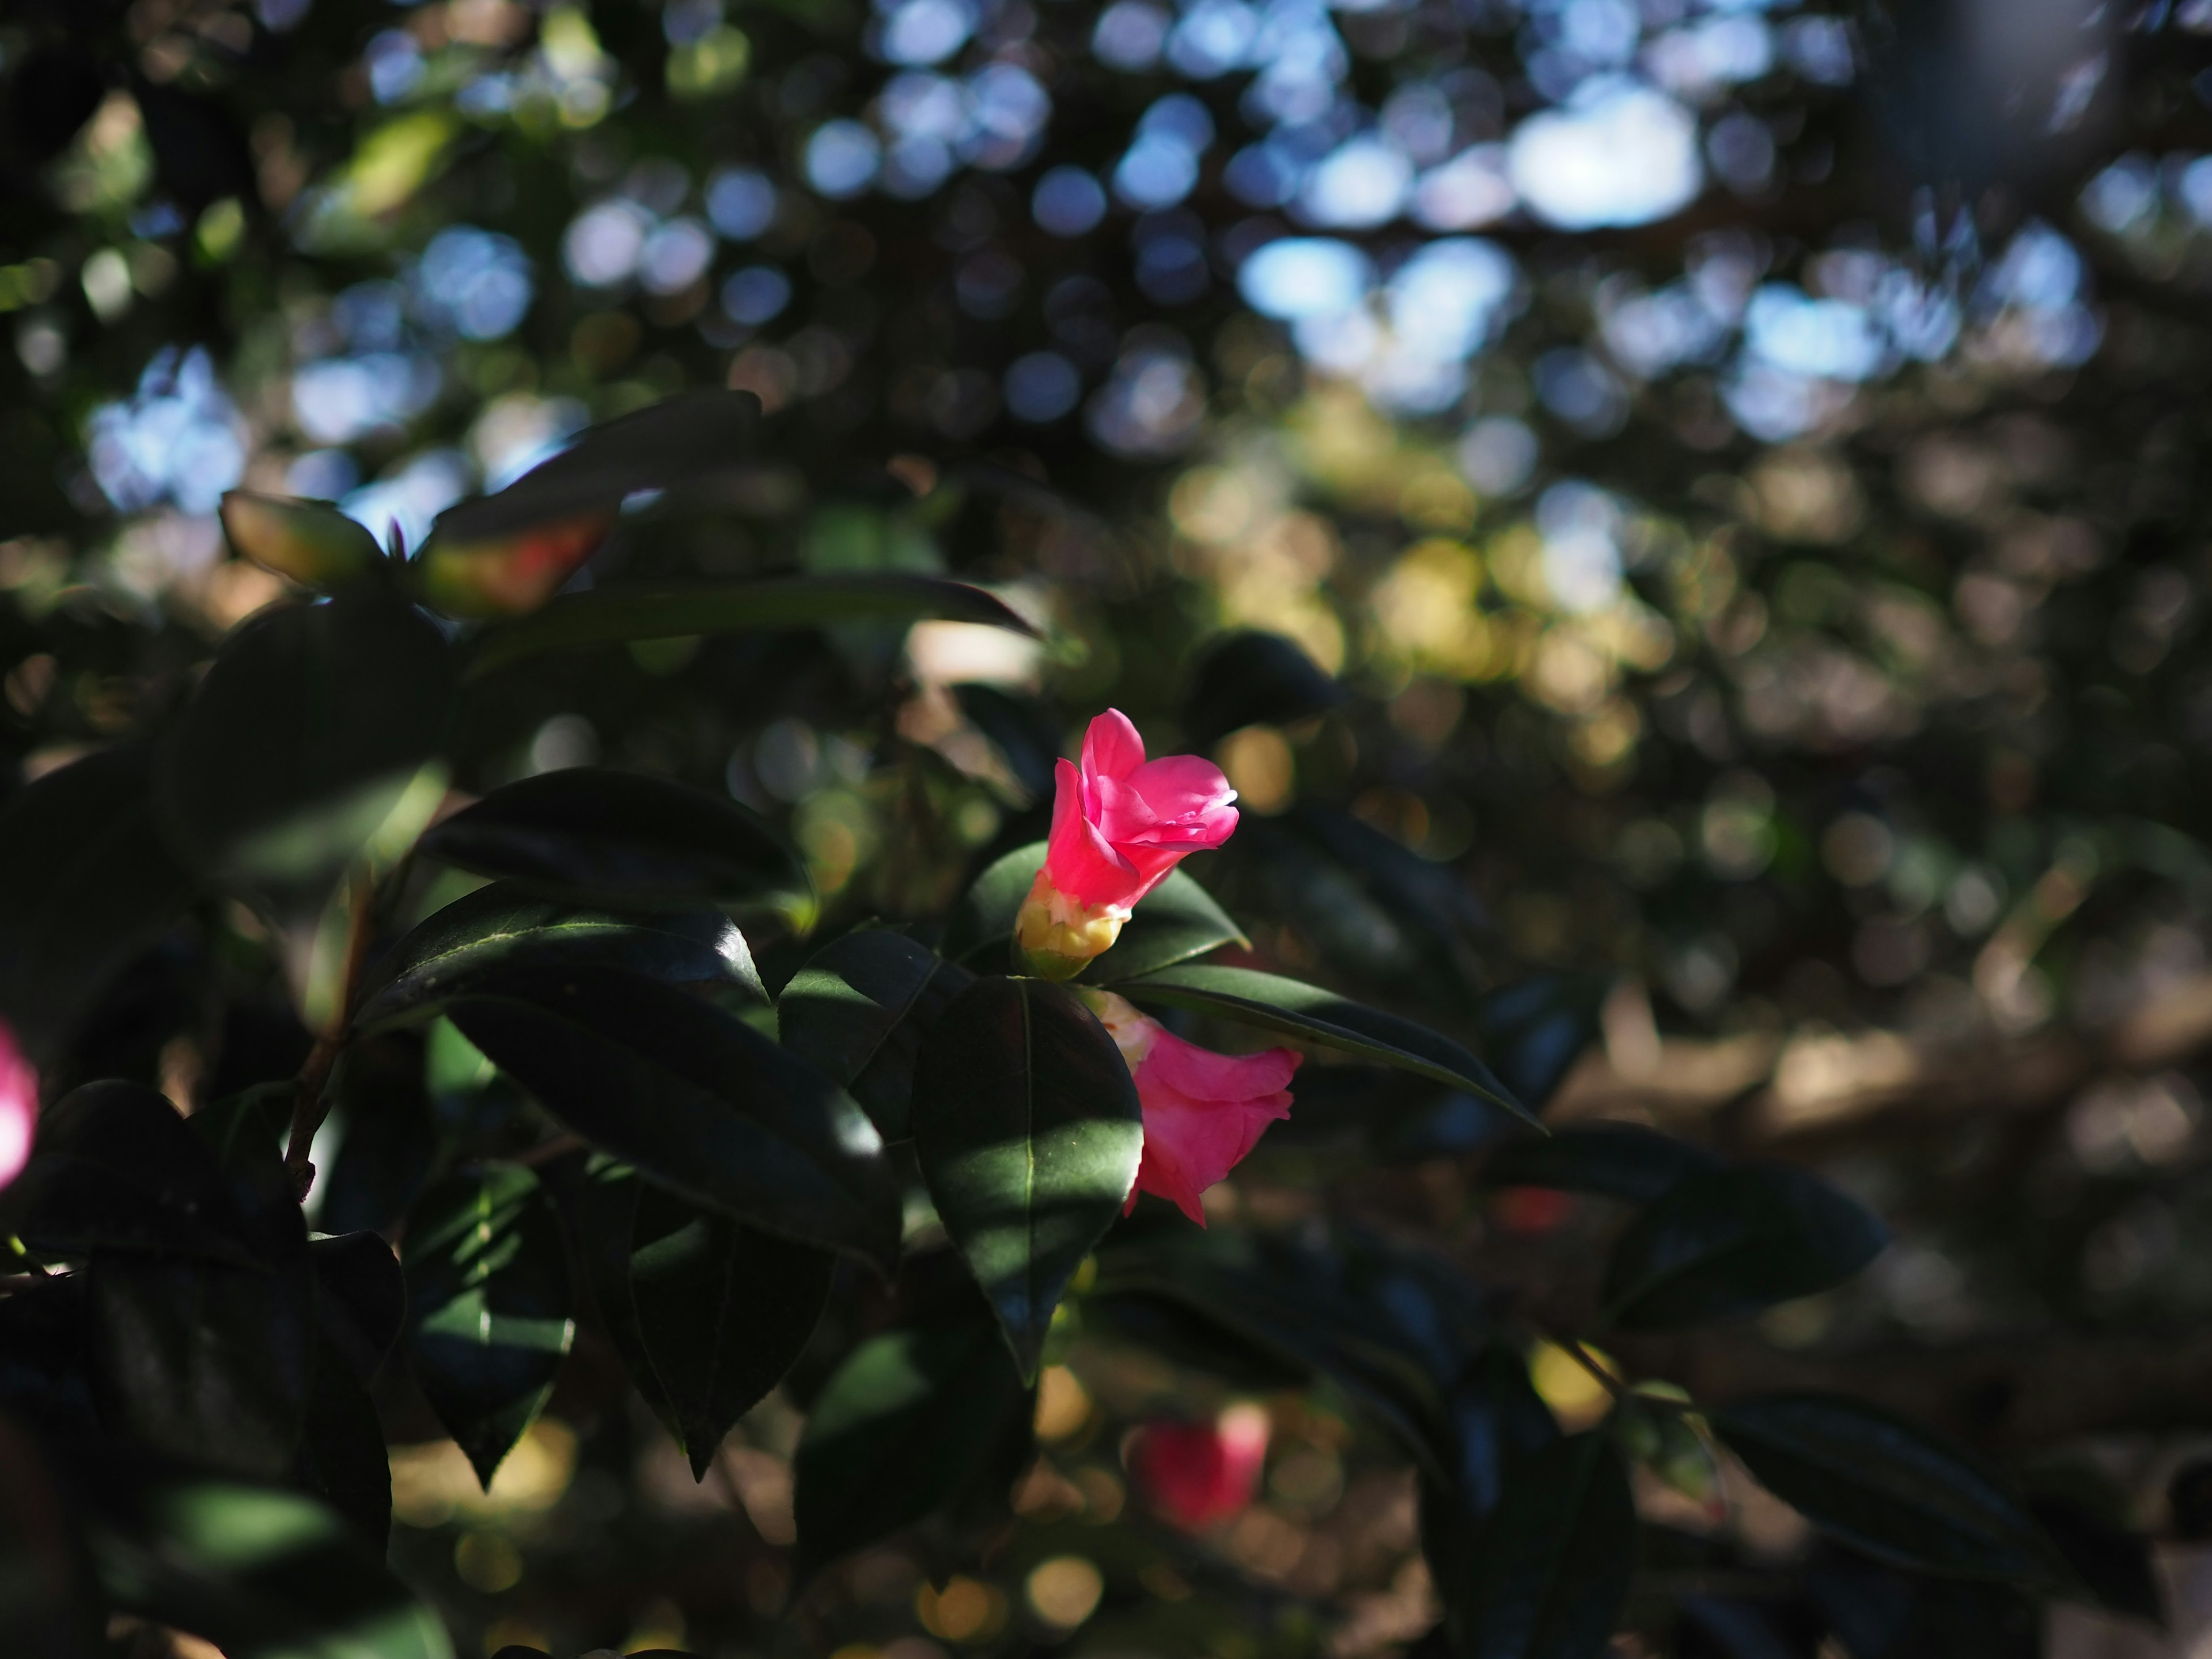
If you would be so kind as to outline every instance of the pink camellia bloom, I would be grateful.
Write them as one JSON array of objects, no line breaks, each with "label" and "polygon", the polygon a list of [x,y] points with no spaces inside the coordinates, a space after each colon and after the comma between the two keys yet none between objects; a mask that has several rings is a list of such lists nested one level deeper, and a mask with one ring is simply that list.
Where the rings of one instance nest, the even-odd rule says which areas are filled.
[{"label": "pink camellia bloom", "polygon": [[1268,1124],[1288,1116],[1293,1101],[1287,1086],[1303,1056],[1283,1048],[1242,1057],[1220,1054],[1177,1037],[1112,992],[1085,992],[1085,1000],[1116,1042],[1131,1069],[1142,1109],[1144,1136],[1139,1170],[1124,1211],[1133,1208],[1139,1193],[1149,1192],[1173,1201],[1194,1223],[1206,1225],[1201,1194],[1221,1181],[1253,1150]]},{"label": "pink camellia bloom", "polygon": [[1267,1413],[1255,1404],[1230,1406],[1214,1422],[1155,1422],[1138,1430],[1128,1445],[1127,1462],[1133,1477],[1153,1509],[1177,1526],[1194,1531],[1234,1517],[1250,1504],[1264,1462],[1270,1431]]},{"label": "pink camellia bloom", "polygon": [[1092,720],[1085,737],[1080,768],[1063,759],[1057,763],[1055,799],[1047,857],[1016,920],[1017,943],[1036,971],[1053,978],[1067,979],[1112,945],[1136,903],[1190,853],[1218,848],[1237,828],[1236,793],[1218,768],[1198,756],[1177,756],[1147,761],[1142,738],[1125,715],[1110,709]]},{"label": "pink camellia bloom", "polygon": [[29,1159],[38,1109],[39,1082],[36,1072],[16,1043],[12,1030],[0,1022],[0,1188],[11,1183]]}]

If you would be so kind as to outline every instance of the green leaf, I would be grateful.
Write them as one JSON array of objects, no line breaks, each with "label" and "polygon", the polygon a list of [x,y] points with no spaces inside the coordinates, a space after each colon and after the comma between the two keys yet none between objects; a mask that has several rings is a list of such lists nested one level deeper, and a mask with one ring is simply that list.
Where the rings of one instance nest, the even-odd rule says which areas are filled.
[{"label": "green leaf", "polygon": [[1182,722],[1194,749],[1208,750],[1224,736],[1243,726],[1262,723],[1285,726],[1324,713],[1347,702],[1347,693],[1293,641],[1279,635],[1257,630],[1241,630],[1227,634],[1208,647],[1194,672],[1183,708]]},{"label": "green leaf", "polygon": [[552,521],[592,513],[611,513],[635,491],[676,487],[744,463],[756,447],[761,419],[760,401],[750,393],[716,389],[684,392],[586,428],[571,444],[496,493],[462,501],[439,515],[433,537],[465,543],[504,537]]},{"label": "green leaf", "polygon": [[1522,1139],[1499,1148],[1483,1166],[1482,1180],[1491,1186],[1531,1186],[1600,1194],[1635,1203],[1654,1202],[1688,1178],[1721,1168],[1717,1156],[1687,1142],[1629,1123],[1591,1122],[1564,1126],[1545,1137]]},{"label": "green leaf", "polygon": [[1832,1536],[1880,1559],[1923,1571],[2062,1591],[2070,1577],[2044,1533],[2000,1479],[1965,1450],[1932,1432],[1841,1396],[1797,1393],[1742,1400],[1708,1413],[1712,1429],[1766,1489]]},{"label": "green leaf", "polygon": [[206,1638],[232,1659],[451,1659],[453,1650],[440,1620],[409,1592],[334,1510],[299,1492],[219,1480],[167,1478],[111,1483],[88,1533],[103,1589],[114,1607]]},{"label": "green leaf", "polygon": [[674,985],[721,980],[744,988],[763,1002],[768,1000],[744,935],[723,914],[709,907],[618,911],[547,897],[520,884],[495,883],[434,912],[390,949],[364,979],[351,1021],[356,1030],[368,1031],[433,1016],[474,981],[516,961],[546,965],[586,963],[623,969]]},{"label": "green leaf", "polygon": [[406,1322],[406,1288],[404,1271],[391,1246],[375,1232],[362,1231],[312,1239],[308,1249],[317,1285],[317,1321],[319,1337],[362,1385],[372,1382],[399,1340]]},{"label": "green leaf", "polygon": [[568,1229],[602,1322],[630,1379],[642,1398],[674,1436],[678,1431],[675,1412],[643,1343],[633,1288],[631,1261],[635,1215],[647,1184],[631,1166],[602,1153],[579,1150],[548,1161],[541,1173]]},{"label": "green leaf", "polygon": [[1663,1328],[1752,1313],[1778,1303],[1831,1289],[1856,1275],[1887,1247],[1887,1232],[1880,1220],[1852,1200],[1804,1170],[1776,1165],[1713,1170],[1683,1179],[1633,1222],[1614,1243],[1605,1280],[1604,1299],[1615,1322],[1631,1330]]},{"label": "green leaf", "polygon": [[301,1488],[324,1499],[381,1553],[388,1543],[392,1504],[389,1451],[374,1405],[364,1387],[326,1339],[317,1345],[309,1401],[295,1476]]},{"label": "green leaf", "polygon": [[559,896],[623,906],[655,906],[702,902],[786,907],[811,902],[811,887],[803,859],[757,814],[732,801],[668,779],[595,768],[574,768],[544,773],[498,789],[426,832],[419,848],[428,856],[482,875],[512,879]]},{"label": "green leaf", "polygon": [[1180,867],[1172,872],[1141,902],[1122,929],[1114,946],[1092,962],[1083,976],[1089,981],[1132,979],[1182,963],[1231,944],[1249,949],[1249,941],[1209,893]]},{"label": "green leaf", "polygon": [[1227,1022],[1262,1029],[1433,1079],[1491,1101],[1533,1123],[1534,1120],[1476,1057],[1456,1042],[1413,1022],[1352,1002],[1330,992],[1281,976],[1246,969],[1186,963],[1138,978],[1113,981],[1108,988],[1135,1001],[1184,1008]]},{"label": "green leaf", "polygon": [[1279,1367],[1328,1378],[1389,1435],[1434,1479],[1449,1480],[1454,1449],[1443,1388],[1462,1362],[1439,1318],[1425,1340],[1413,1339],[1385,1304],[1401,1297],[1389,1288],[1358,1281],[1339,1253],[1250,1235],[1204,1233],[1179,1224],[1135,1243],[1117,1243],[1100,1253],[1098,1278],[1087,1300],[1140,1297],[1170,1304]]},{"label": "green leaf", "polygon": [[410,1304],[407,1338],[411,1366],[427,1399],[489,1489],[495,1469],[541,1409],[574,1334],[570,1287],[558,1220],[535,1174],[519,1164],[490,1164],[460,1170],[434,1184],[420,1198],[409,1218],[403,1255]]},{"label": "green leaf", "polygon": [[455,1002],[450,1016],[467,1038],[580,1136],[692,1200],[793,1239],[857,1254],[888,1274],[898,1258],[902,1219],[899,1188],[874,1126],[845,1091],[743,1020],[689,994],[605,967],[540,968],[517,963]]},{"label": "green leaf", "polygon": [[1502,1500],[1485,1528],[1463,1583],[1441,1587],[1461,1630],[1457,1650],[1472,1659],[1594,1659],[1606,1652],[1634,1575],[1637,1515],[1626,1465],[1607,1436],[1594,1431],[1565,1437],[1517,1463],[1506,1476]]},{"label": "green leaf", "polygon": [[100,1252],[85,1267],[92,1326],[92,1367],[103,1419],[113,1431],[165,1453],[253,1478],[278,1480],[291,1469],[303,1432],[312,1378],[313,1284],[303,1257],[288,1271],[251,1273],[211,1261]]},{"label": "green leaf", "polygon": [[182,913],[194,890],[195,880],[173,856],[156,828],[152,796],[153,750],[134,743],[88,757],[44,775],[16,793],[0,811],[0,1009],[34,1060],[50,1062],[58,1056],[90,1004],[119,971]]},{"label": "green leaf", "polygon": [[324,1095],[342,1126],[337,1156],[322,1175],[319,1222],[335,1232],[391,1231],[425,1184],[438,1154],[438,1132],[425,1078],[424,1042],[420,1032],[403,1031],[386,1036],[355,1037],[342,1049]]},{"label": "green leaf", "polygon": [[317,904],[340,873],[367,852],[403,852],[442,793],[442,773],[425,769],[444,744],[457,684],[453,654],[438,627],[395,594],[372,587],[349,589],[323,603],[275,608],[246,623],[226,642],[165,742],[156,773],[155,802],[165,832],[188,866],[285,905]]},{"label": "green leaf", "polygon": [[1070,992],[1043,980],[981,978],[950,1005],[923,1041],[915,1072],[912,1125],[921,1165],[937,1211],[996,1312],[1025,1379],[1033,1377],[1054,1311],[1076,1269],[1116,1218],[1134,1184],[1143,1146],[1142,1113],[1129,1069],[1111,1038]]},{"label": "green leaf", "polygon": [[958,1499],[992,1471],[993,1455],[1010,1431],[1024,1429],[1030,1400],[993,1323],[981,1318],[952,1325],[901,1328],[862,1341],[830,1377],[810,1412],[794,1460],[794,1506],[799,1540],[798,1581],[803,1585],[822,1566],[890,1535]]},{"label": "green leaf", "polygon": [[1599,1033],[1599,1015],[1606,988],[1605,981],[1590,975],[1542,974],[1501,986],[1484,995],[1476,1005],[1475,1019],[1482,1049],[1495,1072],[1516,1097],[1540,1112]]},{"label": "green leaf", "polygon": [[748,1227],[647,1185],[642,1191],[635,1214],[629,1272],[639,1334],[669,1406],[678,1439],[702,1481],[730,1426],[773,1389],[804,1350],[826,1305],[836,1267],[830,1254]]},{"label": "green leaf", "polygon": [[41,1115],[32,1158],[13,1185],[0,1193],[0,1219],[38,1255],[82,1257],[95,1250],[196,1257],[252,1271],[269,1271],[247,1242],[246,1224],[220,1167],[193,1130],[165,1097],[137,1084],[111,1080],[83,1085],[61,1098]]},{"label": "green leaf", "polygon": [[908,1139],[915,1063],[924,1036],[948,1004],[973,981],[973,975],[899,932],[869,927],[845,935],[818,951],[786,988],[778,1003],[780,1036],[783,1044],[854,1095],[888,1142]]},{"label": "green leaf", "polygon": [[806,575],[676,586],[612,587],[557,598],[532,615],[506,623],[485,636],[469,670],[471,679],[481,678],[532,656],[648,641],[754,631],[785,630],[853,622],[942,619],[996,626],[1034,637],[1035,629],[998,599],[981,588],[939,577],[906,573],[882,572],[855,575]]},{"label": "green leaf", "polygon": [[965,890],[948,918],[940,951],[949,958],[981,969],[999,970],[1006,966],[1018,911],[1044,861],[1047,843],[1039,841],[1019,848],[993,861]]},{"label": "green leaf", "polygon": [[283,498],[234,489],[223,495],[219,514],[227,540],[238,556],[303,586],[328,589],[382,568],[386,560],[369,530],[326,501]]}]

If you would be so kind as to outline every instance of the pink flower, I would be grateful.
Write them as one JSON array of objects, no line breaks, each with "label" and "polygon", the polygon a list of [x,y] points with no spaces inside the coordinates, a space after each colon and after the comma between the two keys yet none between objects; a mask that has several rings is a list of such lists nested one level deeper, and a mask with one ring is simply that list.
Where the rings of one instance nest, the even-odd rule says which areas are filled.
[{"label": "pink flower", "polygon": [[1133,1208],[1139,1193],[1148,1192],[1170,1200],[1201,1228],[1206,1224],[1201,1194],[1221,1181],[1252,1151],[1269,1123],[1287,1117],[1293,1100],[1287,1086],[1303,1056],[1280,1048],[1247,1056],[1222,1055],[1179,1038],[1113,993],[1089,992],[1084,998],[1119,1046],[1135,1080],[1142,1111],[1144,1136],[1139,1170],[1124,1212]]},{"label": "pink flower", "polygon": [[36,1072],[17,1046],[11,1030],[0,1022],[0,1187],[5,1187],[15,1178],[29,1158],[38,1109],[39,1082]]},{"label": "pink flower", "polygon": [[1249,1505],[1263,1465],[1270,1432],[1267,1413],[1256,1405],[1243,1403],[1226,1408],[1214,1423],[1156,1422],[1139,1428],[1130,1442],[1127,1460],[1133,1476],[1152,1506],[1166,1519],[1192,1531],[1234,1517]]},{"label": "pink flower", "polygon": [[1111,708],[1092,720],[1085,738],[1080,769],[1064,759],[1057,763],[1055,801],[1046,860],[1017,919],[1017,942],[1036,970],[1055,979],[1072,977],[1090,960],[1111,946],[1135,904],[1190,853],[1219,847],[1237,828],[1236,793],[1217,766],[1196,756],[1180,756],[1147,761],[1142,739],[1127,717]]}]

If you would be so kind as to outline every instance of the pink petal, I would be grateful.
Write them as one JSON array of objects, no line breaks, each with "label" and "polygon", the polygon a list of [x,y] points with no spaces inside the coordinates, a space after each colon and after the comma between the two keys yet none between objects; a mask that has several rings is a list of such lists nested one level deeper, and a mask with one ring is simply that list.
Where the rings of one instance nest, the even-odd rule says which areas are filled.
[{"label": "pink petal", "polygon": [[1225,1056],[1199,1048],[1162,1030],[1155,1034],[1150,1053],[1134,1073],[1144,1115],[1145,1139],[1137,1188],[1173,1200],[1193,1222],[1205,1225],[1201,1194],[1221,1180],[1253,1150],[1267,1124],[1288,1115],[1292,1098],[1285,1088],[1301,1057],[1285,1049],[1252,1056]]},{"label": "pink petal", "polygon": [[1143,888],[1141,873],[1114,848],[1081,810],[1082,779],[1073,764],[1063,759],[1056,763],[1054,807],[1044,868],[1054,887],[1081,903],[1091,906],[1132,904]]},{"label": "pink petal", "polygon": [[0,1188],[8,1185],[18,1176],[29,1158],[38,1111],[39,1089],[37,1073],[16,1045],[12,1031],[0,1023]]},{"label": "pink petal", "polygon": [[1109,709],[1093,719],[1086,731],[1082,752],[1082,772],[1087,781],[1105,777],[1121,779],[1145,764],[1146,752],[1142,738],[1127,717],[1116,709]]},{"label": "pink petal", "polygon": [[1219,825],[1218,836],[1200,843],[1208,846],[1218,845],[1235,826],[1237,816],[1231,805],[1237,793],[1218,768],[1199,756],[1173,756],[1146,763],[1126,779],[1126,787],[1143,800],[1151,820],[1163,830],[1170,830],[1179,843],[1209,835]]}]

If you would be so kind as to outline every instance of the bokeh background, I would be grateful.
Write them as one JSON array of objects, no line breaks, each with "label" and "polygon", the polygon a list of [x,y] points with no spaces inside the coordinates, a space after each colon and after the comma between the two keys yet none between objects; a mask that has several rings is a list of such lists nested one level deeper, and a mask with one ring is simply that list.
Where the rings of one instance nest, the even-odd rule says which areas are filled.
[{"label": "bokeh background", "polygon": [[[781,568],[945,570],[990,586],[1042,628],[1042,644],[951,623],[655,645],[506,678],[472,707],[467,787],[593,760],[708,782],[789,823],[823,892],[825,923],[936,915],[979,857],[1029,834],[1050,756],[1110,702],[1163,750],[1207,749],[1243,793],[1245,830],[1199,875],[1251,924],[1260,956],[1464,1031],[1483,989],[1542,972],[1593,1010],[1594,1038],[1549,1107],[1820,1165],[1891,1218],[1899,1240],[1863,1283],[1737,1330],[1624,1357],[1696,1389],[1810,1378],[1890,1401],[2000,1452],[2157,1535],[2171,1629],[2082,1609],[1983,1619],[1949,1650],[2130,1658],[2212,1652],[2212,1502],[2178,1471],[2212,1443],[2212,1182],[2202,1088],[2212,1006],[2205,389],[2212,380],[2212,6],[2197,0],[1796,5],[1773,0],[15,0],[0,28],[0,721],[9,777],[28,779],[174,704],[210,642],[281,589],[225,550],[213,509],[232,486],[323,498],[411,546],[444,506],[514,478],[586,423],[702,385],[750,389],[768,411],[762,447],[704,507],[629,514],[583,581]],[[561,1395],[485,1495],[416,1400],[390,1389],[398,1564],[469,1644],[932,1659],[956,1653],[1376,1656],[1406,1650],[1435,1620],[1404,1463],[1338,1400],[1209,1380],[1103,1328],[1076,1332],[1041,1397],[1042,1456],[981,1555],[927,1537],[870,1553],[792,1602],[789,1462],[810,1371],[746,1420],[698,1486],[587,1328]],[[1469,1178],[1486,1124],[1413,1121],[1387,1156],[1332,1143],[1325,1091],[1218,1194],[1218,1213],[1288,1227],[1325,1215],[1418,1239],[1536,1311],[1571,1315],[1617,1211]],[[107,1012],[181,1104],[301,1037],[252,916],[213,917],[216,952],[142,963]],[[1221,1413],[1267,1448],[1248,1501],[1180,1525],[1141,1478],[1144,1425]],[[1778,1560],[1807,1546],[1790,1516],[1725,1471],[1720,1486],[1643,1493],[1650,1517]],[[1209,641],[1255,629],[1302,720],[1255,726],[1188,694]],[[1623,1653],[1766,1655],[1692,1618],[1638,1626]],[[1559,1351],[1537,1349],[1538,1389],[1571,1422],[1603,1413],[1602,1391]],[[209,1030],[194,1001],[210,978],[272,987],[263,1014]]]}]

